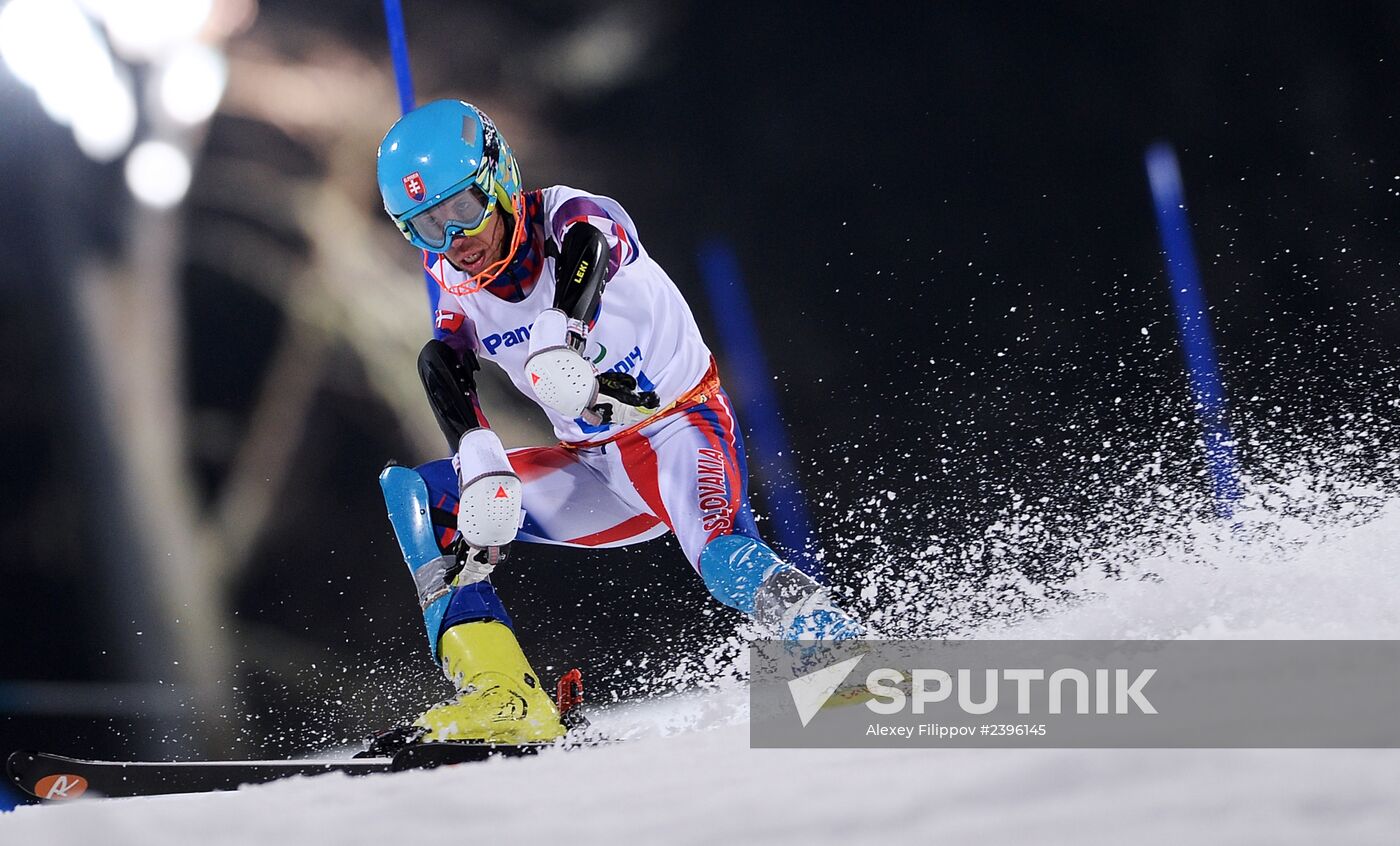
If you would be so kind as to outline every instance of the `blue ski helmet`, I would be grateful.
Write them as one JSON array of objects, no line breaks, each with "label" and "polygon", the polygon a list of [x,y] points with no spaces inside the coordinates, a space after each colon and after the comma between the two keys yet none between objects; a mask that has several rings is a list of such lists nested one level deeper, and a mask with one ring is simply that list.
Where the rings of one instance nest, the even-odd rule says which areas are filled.
[{"label": "blue ski helmet", "polygon": [[[481,232],[498,210],[512,215],[516,226],[505,263],[513,256],[523,234],[523,190],[516,159],[489,116],[471,104],[458,100],[447,99],[431,102],[404,115],[390,129],[379,146],[377,167],[379,187],[385,208],[407,240],[423,251],[445,253],[454,237]],[[481,277],[494,277],[504,265],[484,271]]]}]

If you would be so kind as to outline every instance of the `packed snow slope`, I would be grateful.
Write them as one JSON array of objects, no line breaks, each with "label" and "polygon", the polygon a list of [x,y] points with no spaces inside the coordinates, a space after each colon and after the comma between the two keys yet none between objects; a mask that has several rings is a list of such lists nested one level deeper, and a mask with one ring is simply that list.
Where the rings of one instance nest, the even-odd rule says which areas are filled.
[{"label": "packed snow slope", "polygon": [[[934,843],[1288,843],[1396,844],[1400,825],[1400,750],[750,750],[742,687],[732,684],[700,694],[641,704],[602,716],[602,725],[636,738],[620,746],[420,772],[365,777],[319,776],[211,795],[79,802],[64,806],[26,807],[0,818],[0,843],[54,846],[282,844],[551,843]],[[1206,527],[1178,548],[1155,546],[1126,577],[1083,574],[1073,586],[1076,599],[1041,613],[967,633],[997,638],[1400,638],[1400,500],[1378,493],[1358,499],[1365,511],[1319,523],[1296,517],[1254,517],[1254,524],[1226,534]]]}]

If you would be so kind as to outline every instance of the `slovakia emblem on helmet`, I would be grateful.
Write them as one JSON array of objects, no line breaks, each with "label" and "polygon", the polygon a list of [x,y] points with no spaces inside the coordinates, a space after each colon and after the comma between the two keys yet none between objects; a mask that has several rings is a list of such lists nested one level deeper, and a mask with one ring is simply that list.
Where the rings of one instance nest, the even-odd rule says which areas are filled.
[{"label": "slovakia emblem on helmet", "polygon": [[426,188],[419,172],[416,171],[403,178],[403,184],[409,197],[416,202],[420,202],[425,199],[426,193]]}]

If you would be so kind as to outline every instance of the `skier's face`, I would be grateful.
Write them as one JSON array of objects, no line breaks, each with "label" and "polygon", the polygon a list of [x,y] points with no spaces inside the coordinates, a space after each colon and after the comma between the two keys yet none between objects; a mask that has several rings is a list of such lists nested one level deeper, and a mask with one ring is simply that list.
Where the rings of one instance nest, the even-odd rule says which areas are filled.
[{"label": "skier's face", "polygon": [[509,216],[501,212],[498,207],[490,216],[487,226],[481,231],[473,235],[462,235],[454,238],[445,254],[449,262],[459,270],[473,276],[478,275],[492,264],[504,257],[505,243],[508,234],[507,227]]}]

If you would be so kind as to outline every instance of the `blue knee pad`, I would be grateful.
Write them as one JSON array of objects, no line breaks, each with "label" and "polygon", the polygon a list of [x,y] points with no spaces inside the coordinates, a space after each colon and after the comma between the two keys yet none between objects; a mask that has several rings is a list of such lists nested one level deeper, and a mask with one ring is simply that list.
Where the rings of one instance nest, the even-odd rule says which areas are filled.
[{"label": "blue knee pad", "polygon": [[706,586],[714,597],[724,604],[749,614],[753,614],[756,591],[768,576],[792,567],[760,540],[742,535],[727,535],[716,538],[705,545],[699,555],[700,572]]},{"label": "blue knee pad", "polygon": [[438,644],[441,632],[453,624],[493,618],[510,627],[511,621],[489,581],[445,591],[445,573],[454,562],[438,547],[431,518],[428,485],[418,471],[402,466],[386,467],[379,478],[389,518],[402,553],[418,588],[419,601],[424,617],[426,633],[434,659],[438,659]]}]

